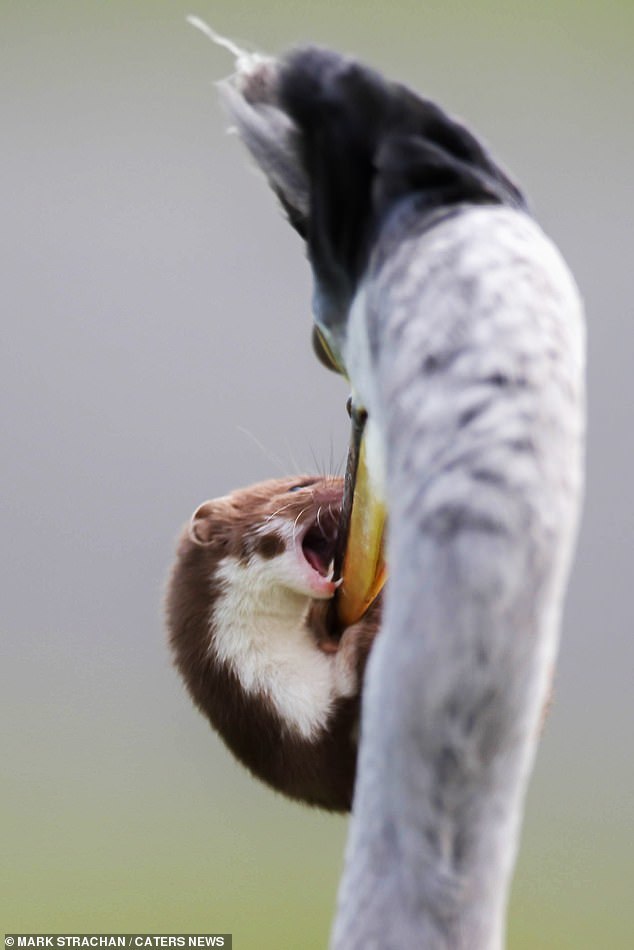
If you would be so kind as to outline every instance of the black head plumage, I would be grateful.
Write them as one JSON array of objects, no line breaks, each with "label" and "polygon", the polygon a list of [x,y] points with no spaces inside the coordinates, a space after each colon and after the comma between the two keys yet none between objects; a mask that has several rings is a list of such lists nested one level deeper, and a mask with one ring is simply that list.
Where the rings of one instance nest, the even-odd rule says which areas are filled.
[{"label": "black head plumage", "polygon": [[419,218],[435,219],[437,214],[461,204],[502,204],[525,209],[523,195],[471,133],[432,102],[421,98],[402,85],[385,80],[380,74],[354,60],[322,48],[310,47],[294,51],[282,61],[277,92],[280,107],[287,113],[299,133],[298,149],[309,185],[309,209],[307,217],[280,197],[295,228],[305,239],[320,292],[337,311],[346,308],[365,269],[372,245],[387,217],[405,201],[411,202]]}]

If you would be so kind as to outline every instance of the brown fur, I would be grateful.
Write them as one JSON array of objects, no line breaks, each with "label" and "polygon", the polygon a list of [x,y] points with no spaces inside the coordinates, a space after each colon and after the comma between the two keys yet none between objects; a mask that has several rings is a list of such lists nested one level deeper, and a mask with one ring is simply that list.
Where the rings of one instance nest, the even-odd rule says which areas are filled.
[{"label": "brown fur", "polygon": [[[214,601],[222,588],[213,575],[220,560],[230,555],[246,561],[255,552],[268,559],[284,550],[284,542],[274,534],[265,536],[254,534],[252,530],[277,512],[289,521],[315,519],[318,505],[338,517],[340,513],[343,479],[304,478],[272,480],[235,492],[225,498],[201,505],[182,535],[167,592],[167,624],[174,661],[194,701],[236,757],[259,778],[290,797],[334,811],[347,811],[351,806],[356,766],[360,692],[350,698],[336,700],[326,727],[314,740],[303,739],[290,731],[266,695],[246,693],[233,671],[220,662],[210,649],[210,616]],[[315,649],[346,651],[346,660],[357,673],[361,684],[366,660],[380,622],[380,604],[376,603],[363,620],[347,630],[337,644],[326,627],[326,601],[313,601],[306,621],[315,637]],[[301,486],[295,493],[289,490]]]}]

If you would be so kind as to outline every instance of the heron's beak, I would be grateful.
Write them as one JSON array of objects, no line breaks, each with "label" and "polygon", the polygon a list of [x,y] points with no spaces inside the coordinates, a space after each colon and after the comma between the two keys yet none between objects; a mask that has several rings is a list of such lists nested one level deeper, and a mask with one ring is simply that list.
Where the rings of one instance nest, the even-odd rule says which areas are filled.
[{"label": "heron's beak", "polygon": [[352,431],[346,473],[342,517],[343,522],[341,533],[343,541],[340,553],[342,583],[335,597],[334,608],[338,624],[342,630],[359,620],[380,593],[386,578],[386,569],[383,553],[383,540],[386,516],[384,501],[377,496],[367,464],[366,442],[364,436],[366,415],[352,411]]}]

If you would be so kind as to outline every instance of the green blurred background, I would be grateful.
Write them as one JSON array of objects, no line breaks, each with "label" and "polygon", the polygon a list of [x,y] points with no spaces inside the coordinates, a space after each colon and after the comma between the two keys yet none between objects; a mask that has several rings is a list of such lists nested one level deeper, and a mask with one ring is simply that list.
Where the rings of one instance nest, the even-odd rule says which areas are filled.
[{"label": "green blurred background", "polygon": [[2,459],[0,622],[3,640],[3,931],[234,932],[234,948],[325,948],[347,823],[282,801],[238,768],[190,705],[168,661],[161,621],[162,588],[178,528],[200,501],[251,481],[285,472],[341,465],[346,445],[345,387],[319,367],[309,351],[309,276],[301,247],[234,138],[228,137],[213,83],[231,70],[230,58],[185,24],[185,13],[197,13],[221,32],[272,52],[309,39],[354,53],[440,102],[469,123],[522,182],[545,229],[560,243],[586,298],[590,335],[590,451],[587,507],[568,605],[555,700],[531,788],[509,923],[509,945],[513,950],[633,947],[634,715],[632,433],[634,325],[631,252],[634,242],[634,6],[630,0],[595,2],[287,2],[1,2],[0,265],[3,307],[0,352]]}]

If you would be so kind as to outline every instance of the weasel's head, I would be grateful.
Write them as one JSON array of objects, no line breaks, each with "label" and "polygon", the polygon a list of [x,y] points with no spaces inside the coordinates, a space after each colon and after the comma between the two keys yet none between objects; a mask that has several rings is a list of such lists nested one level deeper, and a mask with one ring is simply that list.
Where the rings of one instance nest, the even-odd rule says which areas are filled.
[{"label": "weasel's head", "polygon": [[[333,579],[333,560],[338,532],[343,492],[343,479],[314,476],[299,476],[265,481],[200,504],[182,534],[167,594],[167,621],[176,662],[183,673],[207,669],[210,661],[234,671],[243,687],[252,692],[256,680],[269,695],[275,692],[270,684],[263,686],[272,669],[279,670],[280,645],[301,642],[314,647],[332,648],[325,625],[320,620],[317,604],[327,605],[338,585]],[[254,678],[249,671],[256,665],[259,673]]]},{"label": "weasel's head", "polygon": [[313,600],[332,598],[337,586],[333,579],[333,559],[341,508],[343,484],[341,479],[301,476],[266,481],[204,503],[198,507],[191,520],[187,534],[189,542],[206,550],[209,564],[214,565],[218,579],[225,578],[230,570],[246,570],[254,593],[261,598],[259,606],[263,610],[267,599],[277,599],[283,591]]}]

